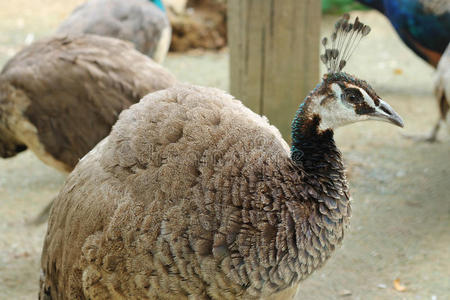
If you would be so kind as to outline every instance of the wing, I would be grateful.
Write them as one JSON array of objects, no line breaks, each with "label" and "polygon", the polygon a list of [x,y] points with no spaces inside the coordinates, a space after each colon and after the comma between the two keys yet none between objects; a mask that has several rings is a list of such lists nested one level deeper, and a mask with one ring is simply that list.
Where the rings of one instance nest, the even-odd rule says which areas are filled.
[{"label": "wing", "polygon": [[[158,298],[170,295],[174,300],[189,295],[206,295],[206,289],[224,290],[224,294],[217,294],[216,298],[224,298],[228,286],[231,295],[245,289],[228,277],[212,255],[212,246],[218,259],[231,256],[225,243],[236,240],[241,227],[238,211],[231,203],[239,207],[249,205],[241,202],[251,185],[244,177],[249,176],[251,181],[258,180],[249,175],[253,166],[267,161],[267,157],[280,155],[288,158],[289,149],[276,129],[228,95],[215,89],[191,87],[175,87],[146,96],[141,102],[122,113],[111,134],[83,158],[71,174],[56,201],[50,218],[41,264],[44,276],[41,281],[41,291],[48,294],[68,293],[65,298],[78,299],[85,297],[110,299],[115,288],[119,285],[124,298]],[[253,230],[250,225],[242,230]],[[217,288],[216,284],[223,284],[222,288]],[[240,244],[249,245],[249,240]]]},{"label": "wing", "polygon": [[5,67],[1,76],[17,89],[25,92],[30,102],[23,114],[37,129],[40,142],[44,145],[47,153],[71,168],[108,133],[122,110],[137,102],[146,94],[173,85],[176,79],[163,68],[135,50],[129,45],[121,41],[97,36],[79,36],[75,37],[62,37],[41,41],[25,49],[15,56]]}]

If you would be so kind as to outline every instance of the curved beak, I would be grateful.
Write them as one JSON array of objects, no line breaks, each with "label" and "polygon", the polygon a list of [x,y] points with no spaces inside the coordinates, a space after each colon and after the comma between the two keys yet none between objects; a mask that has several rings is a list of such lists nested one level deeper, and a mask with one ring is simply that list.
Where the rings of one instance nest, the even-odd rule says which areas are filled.
[{"label": "curved beak", "polygon": [[375,112],[369,114],[370,118],[370,119],[388,122],[398,126],[400,127],[404,127],[404,123],[402,119],[399,114],[395,112],[395,111],[390,105],[383,101],[384,100],[379,99],[379,105],[375,108]]}]

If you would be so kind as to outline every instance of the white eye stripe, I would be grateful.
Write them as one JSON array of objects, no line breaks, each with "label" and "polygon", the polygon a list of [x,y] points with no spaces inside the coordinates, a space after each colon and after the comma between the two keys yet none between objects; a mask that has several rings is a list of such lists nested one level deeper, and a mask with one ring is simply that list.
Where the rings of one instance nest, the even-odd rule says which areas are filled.
[{"label": "white eye stripe", "polygon": [[331,87],[333,91],[336,96],[336,98],[341,99],[342,93],[343,95],[343,91],[342,88],[338,85],[340,84],[334,83],[331,86]]},{"label": "white eye stripe", "polygon": [[348,84],[347,88],[355,88],[359,90],[363,96],[365,102],[369,105],[373,107],[375,107],[376,106],[372,97],[362,88],[358,86],[352,84]]},{"label": "white eye stripe", "polygon": [[364,89],[360,88],[359,89],[361,92],[364,98],[366,103],[371,106],[374,107],[375,107],[375,104],[373,99],[372,98]]}]

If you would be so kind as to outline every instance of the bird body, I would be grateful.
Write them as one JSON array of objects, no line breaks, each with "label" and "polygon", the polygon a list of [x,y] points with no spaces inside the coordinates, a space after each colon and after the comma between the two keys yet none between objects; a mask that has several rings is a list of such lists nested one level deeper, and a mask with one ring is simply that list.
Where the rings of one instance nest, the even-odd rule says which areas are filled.
[{"label": "bird body", "polygon": [[450,41],[450,2],[447,0],[357,0],[360,2],[378,10],[387,17],[405,44],[419,56],[433,66],[436,67],[442,54]]},{"label": "bird body", "polygon": [[[56,203],[48,225],[51,234],[47,236],[43,264],[46,276],[45,284],[58,278],[58,286],[52,286],[51,299],[113,298],[117,292],[125,299],[152,299],[162,295],[183,299],[189,295],[219,299],[267,297],[292,285],[322,265],[342,239],[344,227],[350,215],[347,187],[340,154],[330,136],[320,140],[322,151],[317,152],[310,162],[314,168],[325,155],[329,161],[321,161],[322,175],[319,168],[310,179],[305,170],[295,165],[290,158],[289,148],[277,129],[222,91],[209,88],[181,86],[147,95],[140,103],[123,112],[112,133],[86,156],[70,176]],[[331,188],[325,192],[321,191],[321,184]],[[88,200],[82,202],[83,195],[89,195]],[[68,228],[79,228],[68,233]],[[80,180],[89,183],[80,185]]]},{"label": "bird body", "polygon": [[58,28],[57,33],[62,34],[79,34],[84,33],[112,37],[132,42],[135,46],[137,50],[152,58],[157,62],[163,62],[169,48],[171,37],[171,26],[161,1],[135,0],[90,0],[76,8],[72,13]]},{"label": "bird body", "polygon": [[16,54],[4,67],[0,75],[0,157],[10,157],[28,148],[34,152],[42,161],[64,172],[69,172],[84,155],[109,133],[120,112],[139,100],[147,93],[172,86],[176,80],[169,72],[132,48],[128,43],[114,39],[91,35],[82,36],[63,36],[51,38],[36,42]]},{"label": "bird body", "polygon": [[[69,176],[52,209],[41,260],[40,299],[288,299],[293,297],[300,282],[325,263],[333,251],[341,242],[351,213],[350,200],[341,154],[334,143],[333,129],[346,124],[371,119],[386,121],[402,126],[402,121],[392,108],[380,99],[368,84],[348,74],[329,68],[330,72],[301,104],[292,124],[293,145],[290,149],[276,128],[229,95],[217,89],[186,85],[178,85],[148,95],[138,103],[122,112],[110,135],[85,156]],[[359,23],[355,30],[358,39],[363,26]],[[329,65],[335,65],[334,56],[330,56]],[[348,21],[342,27],[347,30]]]}]

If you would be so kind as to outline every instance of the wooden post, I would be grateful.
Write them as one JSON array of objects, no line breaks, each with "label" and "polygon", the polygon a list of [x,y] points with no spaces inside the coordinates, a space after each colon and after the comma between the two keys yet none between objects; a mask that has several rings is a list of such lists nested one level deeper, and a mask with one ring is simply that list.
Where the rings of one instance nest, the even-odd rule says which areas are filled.
[{"label": "wooden post", "polygon": [[278,127],[285,138],[290,138],[290,124],[299,105],[314,86],[319,82],[319,53],[321,18],[321,0],[228,0],[228,31],[230,54],[230,91],[232,95],[241,100],[254,111],[267,116],[272,124]]}]

